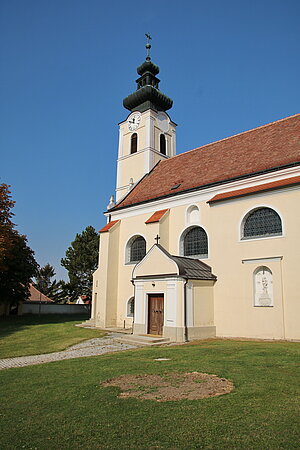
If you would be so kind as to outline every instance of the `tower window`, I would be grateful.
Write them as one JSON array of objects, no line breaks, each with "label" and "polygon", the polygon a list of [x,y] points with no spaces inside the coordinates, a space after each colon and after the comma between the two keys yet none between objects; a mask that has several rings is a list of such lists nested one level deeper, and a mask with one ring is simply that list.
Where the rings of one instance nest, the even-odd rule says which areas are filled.
[{"label": "tower window", "polygon": [[131,151],[130,153],[132,154],[137,152],[137,142],[138,138],[137,137],[137,133],[133,133],[131,137]]},{"label": "tower window", "polygon": [[161,134],[160,137],[160,153],[163,153],[161,154],[166,155],[166,139],[164,134]]}]

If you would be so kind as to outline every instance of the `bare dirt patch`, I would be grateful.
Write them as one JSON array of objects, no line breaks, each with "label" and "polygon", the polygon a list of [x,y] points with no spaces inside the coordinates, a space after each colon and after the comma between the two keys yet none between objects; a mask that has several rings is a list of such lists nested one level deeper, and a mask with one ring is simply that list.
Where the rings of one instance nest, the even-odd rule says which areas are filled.
[{"label": "bare dirt patch", "polygon": [[218,376],[205,373],[192,372],[190,373],[171,373],[160,375],[124,375],[104,382],[101,386],[108,387],[112,386],[121,388],[121,393],[117,396],[120,398],[127,398],[134,397],[143,400],[155,400],[159,402],[168,401],[173,401],[185,399],[193,400],[217,396],[229,393],[233,390],[233,383],[227,379],[218,377]]}]

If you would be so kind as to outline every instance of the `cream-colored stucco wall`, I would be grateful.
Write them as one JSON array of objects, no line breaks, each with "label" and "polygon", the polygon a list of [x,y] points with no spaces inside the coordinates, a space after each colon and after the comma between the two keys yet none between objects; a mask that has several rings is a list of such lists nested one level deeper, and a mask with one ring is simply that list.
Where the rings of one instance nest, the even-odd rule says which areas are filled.
[{"label": "cream-colored stucco wall", "polygon": [[[185,229],[194,224],[202,226],[208,234],[209,251],[208,258],[203,261],[212,266],[212,271],[218,278],[213,288],[213,298],[214,310],[213,319],[218,336],[285,339],[300,339],[299,319],[300,315],[300,279],[299,275],[300,263],[300,242],[299,238],[300,220],[300,188],[290,188],[219,203],[211,206],[206,202],[211,196],[200,202],[190,202],[187,197],[186,203],[173,207],[158,223],[144,224],[153,212],[162,208],[153,205],[153,210],[140,215],[137,209],[135,214],[119,214],[120,222],[114,245],[103,244],[101,255],[109,251],[110,268],[116,267],[114,275],[105,273],[106,258],[101,256],[100,268],[94,276],[107,288],[97,294],[98,304],[109,302],[111,312],[106,311],[106,319],[121,327],[126,316],[126,306],[128,299],[135,294],[131,281],[134,265],[126,263],[126,244],[133,235],[142,235],[147,241],[147,252],[153,245],[157,234],[161,237],[160,244],[173,255],[180,255],[180,237]],[[240,230],[243,217],[252,209],[261,206],[265,206],[275,209],[283,220],[283,236],[248,240],[240,240]],[[253,273],[258,266],[267,266],[273,273],[274,307],[253,307]],[[203,326],[200,304],[196,288],[194,311],[195,325]],[[207,288],[203,305],[204,316],[212,317],[210,292]],[[187,211],[192,204],[199,206],[199,217],[196,222],[190,222]],[[113,229],[107,233],[110,242],[117,230]],[[105,310],[105,306],[98,306],[97,311]],[[106,275],[110,281],[105,282]],[[115,316],[112,311],[116,307]]]},{"label": "cream-colored stucco wall", "polygon": [[194,327],[199,327],[214,326],[214,282],[198,280],[193,282],[193,305],[194,309],[193,313],[194,321]]},{"label": "cream-colored stucco wall", "polygon": [[[130,178],[135,184],[160,161],[176,154],[176,143],[175,130],[176,126],[173,122],[169,120],[169,130],[165,132],[161,132],[156,119],[158,113],[152,110],[147,110],[141,114],[141,120],[137,129],[133,131],[129,131],[127,120],[120,124],[119,151],[117,166],[117,175],[116,198],[118,200],[128,192]],[[163,133],[166,139],[166,156],[160,153],[160,135]],[[131,137],[135,132],[137,135],[137,152],[131,155]]]},{"label": "cream-colored stucco wall", "polygon": [[[218,281],[215,286],[215,320],[217,328],[217,336],[238,336],[285,339],[295,339],[300,337],[299,332],[300,303],[299,299],[300,285],[299,271],[300,267],[300,243],[298,231],[300,226],[300,192],[298,188],[246,197],[217,204],[211,207],[211,260],[214,272],[218,277]],[[277,211],[282,219],[283,229],[283,236],[259,239],[241,240],[240,230],[243,217],[251,210],[260,206],[267,206]],[[260,266],[268,266],[273,273],[274,293],[274,307],[253,307],[253,271]],[[276,261],[269,259],[275,257],[283,258]],[[259,258],[263,258],[259,261],[250,262]]]}]

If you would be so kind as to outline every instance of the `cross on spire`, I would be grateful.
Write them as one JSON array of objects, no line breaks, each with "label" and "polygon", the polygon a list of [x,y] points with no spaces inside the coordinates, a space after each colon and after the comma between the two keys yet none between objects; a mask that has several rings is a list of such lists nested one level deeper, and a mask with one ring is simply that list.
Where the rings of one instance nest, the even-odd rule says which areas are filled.
[{"label": "cross on spire", "polygon": [[151,39],[152,41],[152,37],[151,37],[149,32],[145,34],[145,35],[147,39],[146,50],[147,48],[147,55],[146,60],[149,61],[151,60],[150,53],[151,46],[150,41]]},{"label": "cross on spire", "polygon": [[158,235],[155,237],[156,243],[158,246],[160,238]]}]

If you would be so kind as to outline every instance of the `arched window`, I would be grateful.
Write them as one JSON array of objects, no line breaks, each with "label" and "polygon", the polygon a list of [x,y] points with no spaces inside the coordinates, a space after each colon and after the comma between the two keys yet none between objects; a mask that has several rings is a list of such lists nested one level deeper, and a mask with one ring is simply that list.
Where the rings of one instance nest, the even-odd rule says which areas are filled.
[{"label": "arched window", "polygon": [[181,252],[184,256],[188,256],[200,258],[208,258],[208,242],[207,235],[204,229],[200,227],[191,227],[183,233],[182,242],[182,252]]},{"label": "arched window", "polygon": [[262,207],[254,210],[249,213],[244,219],[242,227],[242,238],[245,239],[282,235],[282,226],[281,219],[277,212],[270,208],[266,207]]},{"label": "arched window", "polygon": [[163,153],[161,154],[166,155],[166,139],[164,134],[161,134],[160,137],[160,153]]},{"label": "arched window", "polygon": [[133,133],[131,137],[131,154],[132,154],[137,152],[137,139],[138,141],[137,133]]},{"label": "arched window", "polygon": [[134,236],[128,241],[126,249],[126,262],[129,263],[136,263],[142,260],[146,253],[146,243],[145,239],[141,236]]},{"label": "arched window", "polygon": [[134,297],[132,297],[128,300],[127,305],[127,317],[134,317]]}]

